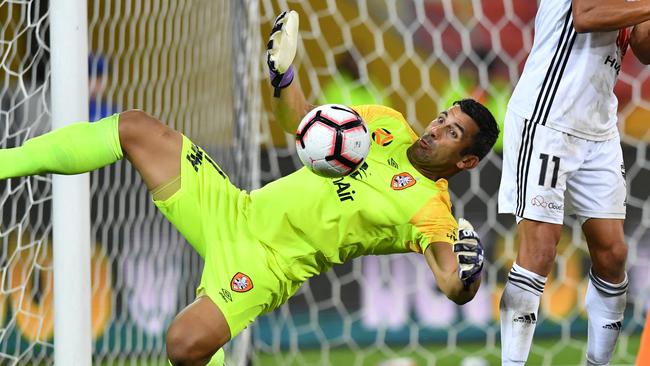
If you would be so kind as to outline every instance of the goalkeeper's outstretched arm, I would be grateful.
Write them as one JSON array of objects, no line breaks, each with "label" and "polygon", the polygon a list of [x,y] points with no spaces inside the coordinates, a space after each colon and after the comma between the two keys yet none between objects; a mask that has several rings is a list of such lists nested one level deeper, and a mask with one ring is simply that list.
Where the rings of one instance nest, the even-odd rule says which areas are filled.
[{"label": "goalkeeper's outstretched arm", "polygon": [[272,107],[276,120],[281,126],[284,131],[291,134],[295,134],[298,126],[303,116],[305,116],[315,106],[307,102],[299,83],[295,82],[290,85],[281,91],[281,96],[272,98]]},{"label": "goalkeeper's outstretched arm", "polygon": [[480,285],[484,257],[482,243],[470,222],[461,218],[459,221],[458,238],[453,247],[446,243],[431,243],[426,249],[424,253],[427,262],[436,278],[438,286],[447,297],[458,304],[464,304],[470,301],[476,294]]},{"label": "goalkeeper's outstretched arm", "polygon": [[480,286],[480,277],[467,286],[463,282],[459,276],[459,264],[453,251],[448,243],[431,243],[424,254],[425,258],[435,277],[437,285],[444,294],[452,301],[460,305],[464,304],[473,299]]},{"label": "goalkeeper's outstretched arm", "polygon": [[315,107],[307,102],[299,83],[294,82],[295,69],[292,63],[295,56],[299,35],[298,29],[299,23],[298,14],[294,11],[280,13],[273,25],[267,46],[267,64],[269,68],[270,81],[274,89],[273,94],[272,108],[276,119],[285,132],[294,134],[302,117]]}]

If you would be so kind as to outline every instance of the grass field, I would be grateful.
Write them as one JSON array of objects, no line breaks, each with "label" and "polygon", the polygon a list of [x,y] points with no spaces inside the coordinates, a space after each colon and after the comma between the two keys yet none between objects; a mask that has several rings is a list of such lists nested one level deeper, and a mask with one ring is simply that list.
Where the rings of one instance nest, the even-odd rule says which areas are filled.
[{"label": "grass field", "polygon": [[[450,348],[443,346],[432,346],[417,351],[394,349],[390,351],[385,349],[381,350],[368,347],[355,351],[345,349],[329,351],[328,358],[330,362],[324,361],[321,350],[306,350],[301,352],[300,358],[290,358],[286,355],[257,354],[252,365],[259,366],[296,366],[321,365],[346,366],[350,365],[377,366],[383,361],[393,358],[409,358],[414,360],[416,365],[457,366],[462,364],[464,360],[470,357],[480,358],[472,363],[467,360],[466,366],[500,366],[500,350],[498,346],[491,349],[485,349],[485,344],[468,344],[455,348]],[[572,340],[568,342],[559,342],[555,339],[536,340],[527,365],[571,366],[584,365],[583,361],[586,344],[586,340]],[[633,335],[621,337],[611,366],[633,365],[640,346],[640,335]]]},{"label": "grass field", "polygon": [[[380,366],[385,361],[391,359],[405,358],[412,359],[412,363],[399,364],[399,366],[500,366],[500,350],[497,346],[486,349],[485,344],[469,343],[455,348],[437,345],[415,350],[406,348],[365,347],[353,351],[349,349],[336,349],[327,351],[315,350],[301,350],[298,356],[287,353],[270,354],[266,353],[256,353],[252,361],[252,366]],[[537,339],[526,366],[583,366],[586,343],[585,339],[574,339],[567,342],[561,342],[551,339]],[[621,336],[614,358],[609,366],[634,366],[636,357],[640,346],[640,335]],[[144,358],[119,358],[108,361],[98,362],[103,366],[133,365],[144,366],[168,366],[165,359],[153,360],[149,357]]]}]

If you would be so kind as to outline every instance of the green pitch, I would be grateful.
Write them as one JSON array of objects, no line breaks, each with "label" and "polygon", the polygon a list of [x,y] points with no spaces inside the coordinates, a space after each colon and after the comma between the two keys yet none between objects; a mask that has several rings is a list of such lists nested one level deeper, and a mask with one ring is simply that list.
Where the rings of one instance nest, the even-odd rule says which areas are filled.
[{"label": "green pitch", "polygon": [[[253,365],[258,366],[280,365],[285,366],[327,365],[339,366],[348,365],[378,366],[381,362],[392,358],[407,357],[413,359],[417,365],[460,365],[467,357],[476,357],[484,359],[487,363],[472,363],[472,365],[500,366],[500,351],[498,344],[491,348],[485,348],[485,343],[459,345],[455,348],[441,345],[435,345],[415,350],[408,347],[385,349],[369,347],[364,347],[357,350],[343,349],[328,350],[329,354],[325,354],[320,350],[304,350],[300,352],[300,356],[292,356],[283,353],[274,355],[269,354],[257,353],[253,360]],[[527,365],[580,366],[586,347],[586,339],[562,341],[551,339],[536,339]],[[611,366],[633,365],[640,346],[640,335],[624,336],[620,337],[615,356],[611,362]]]},{"label": "green pitch", "polygon": [[[378,366],[384,360],[396,358],[410,358],[414,360],[416,365],[457,366],[461,365],[464,360],[469,357],[482,358],[486,363],[471,363],[470,366],[500,366],[500,350],[497,345],[491,348],[486,348],[484,343],[469,343],[452,347],[448,347],[441,345],[434,345],[414,350],[408,347],[379,348],[367,347],[361,347],[357,350],[343,349],[335,349],[327,351],[315,350],[301,350],[300,354],[292,356],[288,353],[271,354],[257,352],[252,361],[252,366]],[[581,362],[586,348],[586,339],[573,339],[567,342],[550,339],[536,340],[527,364],[533,366],[542,365],[565,366],[582,366]],[[640,346],[640,334],[628,335],[621,336],[611,366],[633,366]],[[166,360],[162,359],[120,357],[114,360],[99,362],[95,359],[95,364],[106,366],[121,365],[162,366],[167,365]]]}]

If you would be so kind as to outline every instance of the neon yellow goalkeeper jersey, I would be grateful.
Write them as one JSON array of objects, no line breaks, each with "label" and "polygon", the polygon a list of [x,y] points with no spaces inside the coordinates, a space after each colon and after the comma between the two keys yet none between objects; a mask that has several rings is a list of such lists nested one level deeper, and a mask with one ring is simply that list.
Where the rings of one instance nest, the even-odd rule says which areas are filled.
[{"label": "neon yellow goalkeeper jersey", "polygon": [[367,123],[372,137],[370,152],[363,166],[350,176],[335,179],[320,177],[305,168],[251,192],[248,212],[250,229],[253,235],[267,247],[288,279],[301,282],[328,269],[332,266],[362,255],[400,253],[413,251],[422,253],[432,241],[452,243],[456,238],[457,224],[451,212],[451,203],[445,178],[434,181],[423,176],[412,166],[407,157],[407,149],[418,137],[399,112],[384,106],[369,105],[353,107]]}]

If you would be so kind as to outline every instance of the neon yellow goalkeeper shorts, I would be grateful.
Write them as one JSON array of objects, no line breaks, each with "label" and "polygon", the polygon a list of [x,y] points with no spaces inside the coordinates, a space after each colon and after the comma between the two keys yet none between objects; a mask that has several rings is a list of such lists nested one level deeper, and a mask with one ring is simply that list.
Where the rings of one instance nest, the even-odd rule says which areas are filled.
[{"label": "neon yellow goalkeeper shorts", "polygon": [[264,248],[250,233],[246,219],[246,212],[249,202],[248,193],[235,187],[217,164],[200,148],[183,135],[180,188],[164,201],[154,200],[155,204],[166,217],[204,259],[205,263],[200,284],[197,290],[197,296],[207,295],[219,308],[224,314],[233,338],[239,333],[259,315],[280,305],[282,301],[280,294],[285,292],[286,280],[282,280],[275,274],[280,272],[272,269],[277,268]]}]

